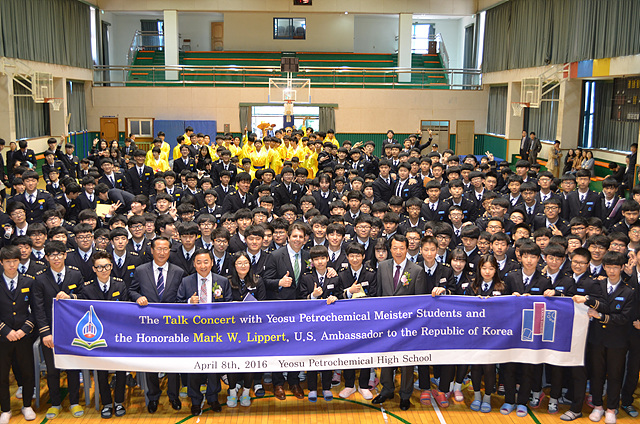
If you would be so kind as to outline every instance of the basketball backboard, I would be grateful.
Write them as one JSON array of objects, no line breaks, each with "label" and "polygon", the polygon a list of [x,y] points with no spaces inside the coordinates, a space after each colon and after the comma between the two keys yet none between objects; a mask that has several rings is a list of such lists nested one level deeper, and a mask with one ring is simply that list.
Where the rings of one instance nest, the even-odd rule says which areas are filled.
[{"label": "basketball backboard", "polygon": [[271,103],[290,103],[289,102],[298,104],[303,103],[310,103],[310,79],[290,78],[269,78],[269,87],[268,102]]}]

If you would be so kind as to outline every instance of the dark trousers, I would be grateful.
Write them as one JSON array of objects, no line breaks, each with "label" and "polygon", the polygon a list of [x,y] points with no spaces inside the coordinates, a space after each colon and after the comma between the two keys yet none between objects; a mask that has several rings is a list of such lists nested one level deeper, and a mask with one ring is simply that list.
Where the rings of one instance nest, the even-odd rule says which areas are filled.
[{"label": "dark trousers", "polygon": [[[113,401],[111,394],[111,390],[108,377],[109,375],[108,371],[98,371],[98,382],[101,402],[103,406],[108,405],[112,405]],[[126,371],[117,371],[115,374],[115,384],[114,395],[115,403],[120,404],[124,402],[125,396],[125,391]]]},{"label": "dark trousers", "polygon": [[34,390],[34,362],[32,346],[32,339],[28,336],[14,342],[3,340],[0,344],[0,407],[2,412],[7,412],[11,411],[9,376],[12,365],[12,360],[15,356],[17,364],[13,369],[20,369],[22,378],[23,390],[23,407],[30,407]]},{"label": "dark trousers", "polygon": [[[401,385],[399,393],[402,400],[410,399],[413,391],[413,374],[414,366],[404,366],[400,367],[401,373]],[[383,367],[381,370],[381,374],[380,381],[383,387],[380,394],[387,396],[393,396],[395,391],[394,373],[395,367]]]},{"label": "dark trousers", "polygon": [[[147,396],[149,401],[158,401],[161,395],[162,391],[160,388],[159,378],[157,372],[146,372],[147,390]],[[170,400],[178,399],[179,388],[180,384],[179,374],[171,373],[166,374],[168,379],[167,390],[167,394]]]},{"label": "dark trousers", "polygon": [[[52,349],[46,347],[43,342],[42,346],[43,354],[47,369],[47,384],[49,391],[50,398],[52,406],[60,406],[62,401],[60,391],[60,370],[55,367],[54,358]],[[70,405],[79,404],[80,383],[79,378],[80,371],[76,370],[66,370],[68,385],[68,392]],[[23,397],[27,395],[23,391]],[[89,384],[88,382],[84,384]]]},{"label": "dark trousers", "polygon": [[[188,395],[191,399],[192,405],[200,405],[205,396],[208,403],[213,403],[214,401],[218,401],[218,395],[221,390],[220,377],[222,375],[210,373],[211,374],[189,374],[188,383]],[[200,390],[200,385],[202,384],[204,376],[206,376],[206,381],[207,387],[205,395],[203,396]]]},{"label": "dark trousers", "polygon": [[429,365],[419,365],[418,368],[418,376],[419,386],[420,390],[429,390],[431,386],[430,377],[430,370]]},{"label": "dark trousers", "polygon": [[[345,369],[342,374],[345,380],[345,387],[351,388],[355,388],[356,373],[357,369]],[[369,384],[371,369],[369,368],[360,369],[359,380],[358,378],[359,387],[362,389],[368,388]]]},{"label": "dark trousers", "polygon": [[587,366],[578,366],[576,367],[571,367],[572,389],[573,393],[570,398],[571,398],[572,402],[570,410],[575,413],[581,413],[584,402],[588,376]]},{"label": "dark trousers", "polygon": [[520,385],[517,398],[517,404],[522,405],[526,405],[528,401],[531,390],[535,366],[530,364],[514,363],[501,364],[501,371],[504,375],[503,379],[505,388],[505,403],[514,404],[516,403],[516,395],[517,373],[518,369],[521,369]]},{"label": "dark trousers", "polygon": [[[296,385],[300,385],[299,375],[299,371],[288,371],[287,378],[288,383],[290,388]],[[284,375],[282,372],[275,373],[275,371],[272,375],[272,382],[273,386],[283,386],[285,382]]]},{"label": "dark trousers", "polygon": [[557,399],[561,398],[565,372],[569,369],[567,367],[563,367],[551,365],[547,365],[547,369],[550,374],[550,380],[551,385],[550,392],[550,398]]},{"label": "dark trousers", "polygon": [[239,381],[243,380],[243,388],[250,389],[254,380],[254,373],[227,373],[228,377],[229,389],[234,389]]},{"label": "dark trousers", "polygon": [[591,349],[591,389],[592,401],[594,406],[603,406],[603,387],[606,379],[607,383],[607,409],[617,409],[619,406],[622,383],[624,377],[625,361],[627,351],[627,347],[619,348],[610,348],[600,345],[590,345]]},{"label": "dark trousers", "polygon": [[630,406],[633,402],[633,394],[637,386],[640,372],[640,332],[634,328],[629,338],[626,366],[626,370],[621,395],[621,401],[623,406]]},{"label": "dark trousers", "polygon": [[496,368],[495,364],[487,364],[483,365],[471,365],[471,375],[472,383],[474,391],[480,391],[482,379],[484,376],[485,395],[491,395],[493,392],[496,385]]},{"label": "dark trousers", "polygon": [[450,391],[451,382],[462,383],[467,373],[468,369],[468,365],[446,365],[442,366],[439,386],[439,391],[445,392],[445,393]]},{"label": "dark trousers", "polygon": [[532,383],[532,387],[531,388],[533,392],[538,392],[542,391],[542,380],[543,374],[544,364],[535,364],[537,365],[533,365]]},{"label": "dark trousers", "polygon": [[307,386],[309,391],[317,391],[317,377],[320,372],[321,378],[322,390],[331,390],[332,376],[333,372],[330,370],[325,370],[321,371],[307,371]]}]

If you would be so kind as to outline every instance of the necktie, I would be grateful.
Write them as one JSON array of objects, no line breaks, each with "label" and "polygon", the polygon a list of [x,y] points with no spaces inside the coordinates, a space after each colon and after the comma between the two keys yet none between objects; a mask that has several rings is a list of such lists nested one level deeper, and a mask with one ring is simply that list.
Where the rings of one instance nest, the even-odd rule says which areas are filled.
[{"label": "necktie", "polygon": [[31,204],[34,203],[35,199],[35,196],[34,195],[30,195],[29,197],[29,201]]},{"label": "necktie", "polygon": [[24,274],[25,273],[27,269],[25,265],[23,264],[22,263],[19,267],[19,270],[20,274]]},{"label": "necktie", "polygon": [[225,185],[223,188],[224,193],[227,193],[227,188]]},{"label": "necktie", "polygon": [[256,264],[256,256],[252,255],[251,256],[251,262],[252,266]]},{"label": "necktie", "polygon": [[611,201],[607,201],[606,203],[606,207],[608,210],[611,206]]},{"label": "necktie", "polygon": [[390,179],[388,178],[386,179],[385,180],[386,184],[389,185],[390,185]]},{"label": "necktie", "polygon": [[609,286],[608,289],[608,294],[611,294],[612,293],[614,288],[612,287],[614,286]]},{"label": "necktie", "polygon": [[16,288],[15,284],[15,280],[11,280],[10,283],[10,291],[12,295],[15,293]]},{"label": "necktie", "polygon": [[432,272],[431,269],[427,269],[426,272],[427,277],[428,277],[432,276]]},{"label": "necktie", "polygon": [[455,234],[458,238],[460,235],[460,230],[458,229],[455,230]]},{"label": "necktie", "polygon": [[328,197],[328,193],[324,193],[322,194],[323,198],[327,199],[326,198]]},{"label": "necktie", "polygon": [[581,194],[580,197],[580,201],[583,203],[585,201],[586,195],[587,194]]},{"label": "necktie", "polygon": [[139,252],[141,248],[141,244],[136,243],[135,246],[136,253],[137,252]]},{"label": "necktie", "polygon": [[58,273],[57,276],[57,284],[61,287],[63,282],[62,277],[62,273]]},{"label": "necktie", "polygon": [[434,211],[436,210],[436,208],[435,204],[431,203],[430,206],[431,210]]},{"label": "necktie", "polygon": [[400,265],[396,265],[396,270],[394,274],[393,280],[394,284],[394,290],[398,286],[400,278],[400,270],[401,266]]},{"label": "necktie", "polygon": [[443,261],[443,257],[438,255],[436,257],[436,261],[440,263],[444,262]]},{"label": "necktie", "polygon": [[206,278],[202,278],[201,281],[200,293],[199,298],[199,303],[207,303],[208,300],[207,295]]},{"label": "necktie", "polygon": [[533,211],[533,207],[528,207],[527,210],[528,215],[532,215]]},{"label": "necktie", "polygon": [[118,268],[121,268],[123,264],[123,262],[122,258],[118,258],[117,263]]},{"label": "necktie", "polygon": [[91,194],[87,197],[89,197],[90,202],[93,202],[93,194]]},{"label": "necktie", "polygon": [[158,270],[159,273],[157,281],[157,292],[159,297],[162,298],[162,295],[165,287],[164,280],[163,271],[162,267],[159,267]]},{"label": "necktie", "polygon": [[110,181],[113,187],[115,187],[115,180],[112,174],[111,176],[109,176]]},{"label": "necktie", "polygon": [[403,183],[402,182],[398,184],[398,186],[396,194],[397,196],[401,196]]},{"label": "necktie", "polygon": [[143,168],[138,168],[139,177],[142,178],[143,174]]},{"label": "necktie", "polygon": [[89,256],[87,253],[83,253],[83,260],[86,262],[88,260]]},{"label": "necktie", "polygon": [[354,282],[357,282],[358,280],[358,274],[354,272],[353,274],[353,278]]},{"label": "necktie", "polygon": [[323,287],[324,283],[324,276],[320,276],[319,279],[319,286],[322,287]]},{"label": "necktie", "polygon": [[511,200],[512,206],[516,206],[515,205],[517,201],[517,200],[516,198],[512,198]]},{"label": "necktie", "polygon": [[219,257],[216,261],[216,266],[217,274],[221,274],[221,261],[222,261]]},{"label": "necktie", "polygon": [[188,252],[185,254],[185,257],[186,261],[189,261],[191,256]]},{"label": "necktie", "polygon": [[336,254],[337,253],[333,252],[332,251],[331,262],[335,262],[336,258]]},{"label": "necktie", "polygon": [[211,247],[210,244],[206,243],[203,243],[204,248],[208,250],[210,250]]},{"label": "necktie", "polygon": [[482,195],[481,194],[477,194],[477,200],[480,201],[481,201],[482,197]]},{"label": "necktie", "polygon": [[108,291],[108,287],[107,285],[103,285],[103,290],[102,290],[105,295],[106,295]]},{"label": "necktie", "polygon": [[36,259],[39,260],[41,259],[40,254],[40,252],[35,252]]},{"label": "necktie", "polygon": [[548,196],[546,195],[541,195],[541,200],[543,203],[547,200]]},{"label": "necktie", "polygon": [[525,277],[524,280],[524,285],[525,287],[528,286],[530,279],[529,277]]},{"label": "necktie", "polygon": [[489,289],[489,283],[485,283],[487,282],[483,283],[482,287],[482,291],[485,292]]},{"label": "necktie", "polygon": [[242,203],[243,205],[245,204],[246,196],[241,196]]},{"label": "necktie", "polygon": [[297,253],[294,256],[294,267],[293,265],[294,270],[294,274],[296,282],[296,284],[297,284],[300,274],[300,265],[299,261],[300,255],[301,254]]}]

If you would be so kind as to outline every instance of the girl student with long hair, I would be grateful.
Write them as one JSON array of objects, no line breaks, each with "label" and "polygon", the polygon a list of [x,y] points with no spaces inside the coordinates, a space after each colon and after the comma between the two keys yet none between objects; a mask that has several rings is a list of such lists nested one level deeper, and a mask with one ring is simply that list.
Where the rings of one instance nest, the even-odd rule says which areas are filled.
[{"label": "girl student with long hair", "polygon": [[[477,272],[471,286],[471,292],[475,295],[485,298],[507,294],[505,283],[499,278],[499,266],[496,259],[493,255],[488,254],[480,257],[477,268]],[[471,365],[471,376],[474,393],[474,399],[470,406],[472,410],[487,413],[491,412],[491,395],[496,385],[496,364]],[[480,389],[483,376],[485,391],[483,396]]]},{"label": "girl student with long hair", "polygon": [[[251,262],[248,254],[244,251],[239,251],[233,257],[228,278],[232,289],[233,301],[243,301],[250,293],[256,300],[261,301],[266,299],[266,292],[265,285],[261,277],[254,274],[251,270]],[[262,394],[264,397],[264,390],[261,384],[262,374],[246,373],[228,373],[228,381],[230,390],[227,399],[227,407],[236,407],[238,403],[238,399],[239,389],[237,389],[237,383],[243,379],[243,388],[242,393],[239,399],[241,406],[250,406],[251,402],[250,391],[255,378],[257,382],[254,386],[254,392],[258,393],[262,388]]]}]

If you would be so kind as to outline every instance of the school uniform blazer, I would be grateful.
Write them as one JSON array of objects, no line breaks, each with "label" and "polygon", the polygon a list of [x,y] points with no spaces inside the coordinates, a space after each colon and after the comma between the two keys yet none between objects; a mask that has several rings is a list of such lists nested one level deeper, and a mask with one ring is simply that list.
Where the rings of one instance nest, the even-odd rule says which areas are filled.
[{"label": "school uniform blazer", "polygon": [[505,276],[509,273],[516,270],[520,269],[521,267],[520,263],[513,259],[507,258],[506,262],[504,266],[500,271],[499,269],[499,275],[501,280],[504,281]]},{"label": "school uniform blazer", "polygon": [[78,205],[79,210],[92,209],[96,209],[98,197],[97,193],[94,190],[93,196],[93,200],[90,200],[85,191],[83,189],[80,194],[76,199],[76,202]]},{"label": "school uniform blazer", "polygon": [[291,204],[299,208],[300,204],[300,200],[303,195],[302,187],[298,184],[294,182],[290,183],[291,190],[289,191],[284,183],[280,183],[271,189],[274,200],[274,210],[276,214],[281,215],[281,207],[287,204]]},{"label": "school uniform blazer", "polygon": [[33,289],[32,306],[40,336],[45,337],[51,335],[52,313],[52,304],[57,294],[61,291],[66,293],[73,299],[77,299],[81,296],[84,285],[84,281],[79,270],[70,266],[65,266],[65,275],[61,286],[58,285],[52,271],[49,269],[41,271],[36,277],[33,284]]},{"label": "school uniform blazer", "polygon": [[21,330],[26,334],[30,334],[33,330],[36,322],[30,307],[32,296],[32,290],[34,279],[32,276],[18,274],[16,281],[16,289],[12,295],[3,277],[0,281],[0,342],[8,342],[5,337],[13,330]]},{"label": "school uniform blazer", "polygon": [[[618,223],[622,219],[623,219],[621,207],[616,208],[617,203],[621,200],[619,196],[615,195],[613,199],[609,208],[606,207],[606,202],[604,194],[601,193],[600,215],[599,217],[602,221],[605,228],[608,230],[614,225]],[[616,209],[615,213],[612,212]]]},{"label": "school uniform blazer", "polygon": [[115,183],[115,185],[111,183],[111,181],[105,174],[99,179],[98,183],[103,183],[107,185],[109,189],[118,189],[128,191],[130,190],[129,182],[122,173],[118,173],[114,172],[113,176]]},{"label": "school uniform blazer", "polygon": [[230,238],[229,245],[227,251],[229,253],[234,253],[248,249],[247,248],[246,243],[242,241],[242,240],[237,232]]},{"label": "school uniform blazer", "polygon": [[449,264],[436,262],[436,268],[432,276],[426,275],[426,270],[423,263],[422,267],[425,271],[425,277],[427,293],[430,293],[436,287],[440,287],[445,288],[445,294],[450,295],[455,293],[456,287],[456,283],[453,275],[453,271]]},{"label": "school uniform blazer", "polygon": [[43,222],[43,215],[46,210],[55,209],[55,202],[52,195],[40,189],[36,189],[36,200],[32,203],[27,201],[26,191],[23,193],[12,198],[11,202],[7,201],[7,204],[17,201],[22,202],[26,208],[27,223],[31,224],[35,222]]},{"label": "school uniform blazer", "polygon": [[389,259],[379,263],[377,277],[378,296],[393,296],[416,295],[425,294],[429,293],[427,288],[424,269],[418,265],[411,262],[407,261],[401,276],[408,272],[409,280],[405,286],[401,281],[394,289],[394,282],[393,278],[395,270],[395,263],[393,259]]},{"label": "school uniform blazer", "polygon": [[577,190],[569,193],[563,206],[562,211],[562,215],[564,219],[569,220],[573,217],[577,216],[586,218],[597,217],[601,217],[601,199],[598,194],[591,190],[588,191],[584,202],[580,202],[580,196]]},{"label": "school uniform blazer", "polygon": [[65,209],[65,215],[64,217],[65,221],[69,221],[76,222],[80,209],[78,205],[77,199],[67,202],[63,193],[55,195],[54,201],[58,204],[62,205]]},{"label": "school uniform blazer", "polygon": [[[346,266],[348,266],[348,261],[344,248],[340,250],[340,254],[336,255],[336,257],[335,261],[331,261],[331,252],[329,252],[329,259],[328,264],[327,266],[336,270],[336,271]],[[370,245],[372,244],[370,240]]]},{"label": "school uniform blazer", "polygon": [[[369,265],[364,265],[364,263],[358,276],[358,281],[367,297],[373,297],[378,295],[377,278],[377,271]],[[343,298],[347,299],[348,297],[346,290],[350,288],[355,281],[350,266],[346,266],[341,268],[338,272],[338,277],[340,284],[340,288],[343,293]]]},{"label": "school uniform blazer", "polygon": [[65,263],[68,266],[72,266],[79,270],[84,280],[88,281],[96,278],[95,272],[93,271],[92,256],[96,251],[95,247],[94,247],[90,256],[85,262],[80,253],[77,249],[67,253],[67,257]]},{"label": "school uniform blazer", "polygon": [[387,185],[386,181],[380,176],[374,180],[373,185],[374,198],[374,202],[382,201],[388,203],[390,199],[395,193],[395,181],[389,176],[390,183]]},{"label": "school uniform blazer", "polygon": [[143,166],[143,172],[142,177],[138,174],[138,170],[136,166],[131,167],[125,172],[125,176],[128,180],[129,187],[131,188],[131,193],[135,195],[143,194],[147,196],[151,194],[152,183],[154,178],[154,173],[152,168],[148,166]]},{"label": "school uniform blazer", "polygon": [[[182,279],[177,292],[177,303],[187,303],[190,297],[195,293],[199,296],[200,290],[201,278],[199,274],[195,273],[194,274],[187,276]],[[228,279],[212,272],[212,292],[214,292],[213,287],[217,284],[221,289],[221,295],[216,298],[214,293],[211,294],[212,303],[221,302],[229,302],[233,301],[233,296],[231,286]]]},{"label": "school uniform blazer", "polygon": [[237,191],[232,193],[230,192],[225,196],[222,205],[222,214],[229,212],[234,212],[240,209],[246,208],[251,209],[255,208],[257,206],[255,198],[250,192],[246,194],[245,202],[243,203],[240,195]]},{"label": "school uniform blazer", "polygon": [[151,245],[151,241],[145,238],[144,239],[140,251],[135,251],[135,244],[133,239],[129,239],[128,244],[127,242],[126,248],[127,252],[137,253],[140,259],[141,263],[147,262],[152,260]]},{"label": "school uniform blazer", "polygon": [[131,300],[136,301],[141,297],[146,297],[149,303],[176,303],[178,289],[185,275],[183,270],[177,266],[168,262],[163,267],[163,274],[165,281],[165,288],[161,298],[158,294],[153,267],[153,260],[140,266],[135,269],[133,279],[129,291]]},{"label": "school uniform blazer", "polygon": [[[131,285],[133,278],[135,270],[138,266],[142,265],[142,258],[137,252],[133,252],[125,250],[125,258],[123,263],[121,267],[118,267],[114,257],[113,260],[113,267],[111,275],[118,278],[122,280],[127,288],[128,289]],[[109,253],[113,255],[112,248],[110,252],[108,248]]]},{"label": "school uniform blazer", "polygon": [[252,265],[252,272],[256,275],[261,276],[264,272],[267,261],[267,257],[269,256],[269,253],[264,250],[261,250],[259,258],[256,263]]},{"label": "school uniform blazer", "polygon": [[251,287],[243,286],[236,288],[231,287],[233,299],[233,301],[244,301],[247,294],[251,293],[256,300],[262,301],[267,299],[266,294],[266,290],[264,282],[261,276],[255,275],[254,277],[257,282],[255,287],[249,288]]},{"label": "school uniform blazer", "polygon": [[[464,217],[463,216],[463,221],[470,221],[475,222],[480,216],[479,211],[476,209],[475,204],[468,199],[463,196],[458,206],[462,208]],[[452,196],[449,196],[445,199],[440,200],[446,200],[449,204],[450,207],[455,205],[455,202]],[[446,221],[451,224],[447,212]]]},{"label": "school uniform blazer", "polygon": [[196,168],[196,164],[194,159],[187,155],[187,163],[185,163],[182,157],[174,159],[173,164],[173,170],[176,174],[176,177],[180,175],[181,171],[186,170],[190,172],[195,172]]},{"label": "school uniform blazer", "polygon": [[473,290],[472,285],[475,278],[475,272],[466,271],[468,272],[463,271],[458,279],[453,275],[452,277],[454,285],[454,289],[452,294],[459,295],[475,296],[476,294]]},{"label": "school uniform blazer", "polygon": [[182,246],[179,244],[177,244],[176,251],[171,254],[169,258],[169,262],[176,265],[184,271],[185,275],[193,275],[196,271],[193,262],[194,261],[195,249],[193,255],[187,260],[184,254]]},{"label": "school uniform blazer", "polygon": [[536,270],[531,280],[525,288],[523,281],[523,271],[521,270],[514,271],[506,275],[504,281],[506,285],[508,294],[512,294],[516,292],[522,294],[539,295],[543,295],[545,290],[553,288],[549,279],[549,278]]},{"label": "school uniform blazer", "polygon": [[[302,299],[311,299],[311,295],[314,290],[314,285],[320,286],[318,276],[316,271],[313,269],[308,271],[300,278],[299,291],[298,296]],[[341,289],[339,277],[337,276],[332,278],[326,278],[322,284],[323,292],[319,299],[326,299],[332,295],[342,299],[343,293]]]},{"label": "school uniform blazer", "polygon": [[[300,250],[301,260],[300,279],[296,281],[293,267],[289,255],[288,248],[285,246],[270,254],[267,259],[263,276],[266,284],[267,292],[267,298],[271,300],[284,300],[297,299],[299,290],[300,280],[302,276],[308,269],[306,264],[310,259],[309,253],[303,249]],[[294,280],[290,287],[279,287],[279,280],[287,274]]]},{"label": "school uniform blazer", "polygon": [[427,201],[422,203],[421,208],[421,212],[420,216],[427,222],[432,221],[440,222],[448,219],[448,211],[451,205],[445,200],[439,200],[435,211],[430,209],[430,203]]},{"label": "school uniform blazer", "polygon": [[554,282],[552,282],[552,287],[555,291],[555,296],[559,296],[563,297],[567,296],[569,297],[573,296],[577,294],[577,288],[575,282],[572,277],[567,276],[562,274],[561,270],[557,276]]},{"label": "school uniform blazer", "polygon": [[85,282],[81,295],[78,297],[81,299],[97,300],[116,301],[128,301],[129,297],[128,290],[125,283],[122,279],[112,275],[110,278],[109,288],[106,294],[102,291],[100,284],[96,278]]},{"label": "school uniform blazer", "polygon": [[634,291],[628,286],[621,281],[616,288],[611,294],[607,294],[607,278],[596,281],[604,295],[604,308],[601,319],[595,318],[591,320],[590,331],[590,343],[602,345],[607,348],[625,348],[627,345],[631,326],[635,308],[634,302],[635,298]]},{"label": "school uniform blazer", "polygon": [[[532,222],[534,231],[540,228],[547,228],[547,218],[542,212],[534,217]],[[570,232],[569,226],[566,220],[559,216],[557,222],[556,220],[555,226],[562,232],[563,236],[567,236]]]},{"label": "school uniform blazer", "polygon": [[533,213],[529,215],[528,211],[529,207],[523,202],[521,205],[521,209],[523,209],[525,213],[525,223],[531,227],[535,218],[540,214],[542,214],[544,210],[542,205],[540,202],[536,202],[533,207]]}]

